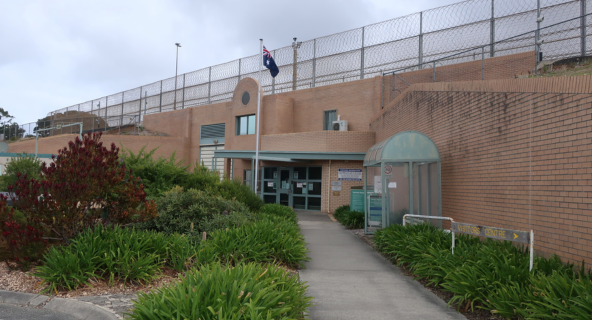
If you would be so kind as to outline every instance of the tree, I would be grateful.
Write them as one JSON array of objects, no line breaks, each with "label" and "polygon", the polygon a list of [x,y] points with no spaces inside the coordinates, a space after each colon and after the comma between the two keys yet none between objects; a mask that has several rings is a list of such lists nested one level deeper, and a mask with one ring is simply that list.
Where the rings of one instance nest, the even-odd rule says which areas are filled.
[{"label": "tree", "polygon": [[[8,189],[16,194],[14,203],[25,215],[30,224],[37,223],[48,228],[66,243],[73,237],[86,228],[94,226],[98,223],[111,224],[125,224],[147,220],[156,217],[156,206],[152,200],[146,200],[146,194],[140,179],[133,176],[131,170],[127,170],[125,166],[118,156],[119,150],[113,143],[109,150],[100,141],[101,133],[84,135],[82,141],[78,138],[69,142],[68,147],[59,150],[54,162],[48,166],[43,163],[41,179],[37,179],[21,174],[13,187]],[[36,225],[31,226],[38,229]]]},{"label": "tree", "polygon": [[[50,117],[44,117],[46,118],[38,119],[38,120],[33,132],[37,132],[38,130],[50,128],[52,122]],[[39,137],[46,137],[50,135],[50,131],[48,130],[42,130],[44,131],[39,131]]]},{"label": "tree", "polygon": [[0,191],[6,191],[9,185],[13,185],[18,179],[17,174],[26,174],[30,178],[39,179],[41,174],[42,163],[39,159],[32,155],[28,155],[27,153],[22,153],[24,154],[19,154],[15,157],[11,157],[10,161],[5,165],[4,173],[0,177]]}]

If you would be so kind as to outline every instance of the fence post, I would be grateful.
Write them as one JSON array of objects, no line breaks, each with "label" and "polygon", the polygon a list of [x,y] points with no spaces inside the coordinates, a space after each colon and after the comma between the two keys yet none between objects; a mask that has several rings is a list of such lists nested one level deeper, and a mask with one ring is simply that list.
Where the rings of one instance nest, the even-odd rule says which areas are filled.
[{"label": "fence post", "polygon": [[360,79],[364,79],[364,45],[365,31],[365,27],[362,27],[362,35],[361,52],[361,56],[360,75]]},{"label": "fence post", "polygon": [[481,80],[484,80],[484,47],[482,47],[482,56],[481,61],[482,59],[481,70],[482,68],[481,72],[481,76],[482,74]]},{"label": "fence post", "polygon": [[535,32],[535,62],[536,60],[535,69],[535,75],[536,73],[536,66],[538,65],[539,59],[539,54],[540,48],[538,44],[538,43],[540,39],[540,23],[541,25],[540,18],[540,0],[537,0],[537,28]]},{"label": "fence post", "polygon": [[147,109],[147,91],[145,91],[144,98],[144,115],[146,115]]},{"label": "fence post", "polygon": [[159,93],[160,97],[159,108],[159,113],[162,112],[162,92],[163,82],[161,79],[160,84],[160,95]]},{"label": "fence post", "polygon": [[105,121],[104,119],[105,125],[105,131],[107,131],[108,121],[107,123],[108,115],[108,96],[106,96],[105,99],[106,100],[105,107]]},{"label": "fence post", "polygon": [[385,75],[383,73],[382,76],[382,96],[381,109],[384,109],[384,94],[385,96],[384,87],[385,87],[384,84]]},{"label": "fence post", "polygon": [[241,79],[240,80],[241,74],[241,70],[242,58],[237,61],[239,62],[238,69],[238,79],[237,84]]},{"label": "fence post", "polygon": [[433,82],[436,82],[436,73],[435,69],[436,67],[436,63],[434,60],[433,65]]},{"label": "fence post", "polygon": [[91,120],[92,124],[91,131],[92,132],[94,133],[94,121],[93,114],[94,104],[94,100],[91,100]]},{"label": "fence post", "polygon": [[121,110],[120,119],[119,130],[120,130],[123,123],[124,106],[125,96],[125,92],[126,91],[122,92],[122,101]]},{"label": "fence post", "polygon": [[418,14],[420,14],[420,24],[419,43],[419,47],[418,60],[419,68],[422,69],[423,59],[423,13],[422,11]]},{"label": "fence post", "polygon": [[586,55],[586,0],[580,0],[580,4],[581,24],[580,28],[581,30],[581,55],[582,57]]},{"label": "fence post", "polygon": [[138,126],[141,118],[142,104],[142,92],[143,86],[141,86],[140,89],[139,106],[138,117],[139,117],[138,120]]},{"label": "fence post", "polygon": [[313,67],[312,74],[312,87],[315,87],[316,85],[316,37],[313,41],[313,64],[312,69]]},{"label": "fence post", "polygon": [[[275,77],[272,77],[272,95],[275,94]],[[273,56],[275,56],[276,52],[276,50],[273,51]]]},{"label": "fence post", "polygon": [[494,57],[494,51],[495,33],[495,21],[494,2],[496,0],[491,0],[491,10],[490,29],[490,57]]},{"label": "fence post", "polygon": [[185,82],[186,74],[183,74],[183,81],[182,98],[182,109],[184,109],[185,95]]},{"label": "fence post", "polygon": [[209,73],[208,90],[208,104],[211,104],[211,67],[209,67]]}]

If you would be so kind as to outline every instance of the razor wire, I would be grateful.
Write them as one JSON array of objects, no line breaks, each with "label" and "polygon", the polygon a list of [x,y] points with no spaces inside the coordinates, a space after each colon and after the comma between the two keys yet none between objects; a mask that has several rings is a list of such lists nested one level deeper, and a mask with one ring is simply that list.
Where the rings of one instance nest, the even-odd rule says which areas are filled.
[{"label": "razor wire", "polygon": [[[436,61],[443,65],[477,59],[483,53],[491,57],[496,57],[523,52],[532,49],[534,38],[523,35],[537,28],[537,6],[544,18],[543,27],[586,15],[592,5],[592,0],[470,0],[428,10],[303,42],[297,51],[290,46],[270,50],[280,70],[277,78],[272,78],[267,71],[262,74],[261,84],[265,95],[273,94],[357,80],[379,76],[388,71],[409,68],[421,69],[425,67],[424,63]],[[176,80],[172,77],[136,88],[96,99],[50,112],[45,119],[88,117],[105,118],[108,123],[131,116],[140,125],[144,115],[230,101],[236,86],[240,80],[248,77],[257,78],[262,59],[258,54],[179,75]],[[585,23],[557,26],[540,37],[547,39],[548,58],[566,56],[560,46],[565,45],[575,48],[579,46],[577,36],[587,36],[591,17]],[[583,46],[586,54],[592,50],[592,40],[587,37]],[[560,36],[567,36],[571,40],[561,41]],[[294,60],[296,60],[296,75],[294,75]]]}]

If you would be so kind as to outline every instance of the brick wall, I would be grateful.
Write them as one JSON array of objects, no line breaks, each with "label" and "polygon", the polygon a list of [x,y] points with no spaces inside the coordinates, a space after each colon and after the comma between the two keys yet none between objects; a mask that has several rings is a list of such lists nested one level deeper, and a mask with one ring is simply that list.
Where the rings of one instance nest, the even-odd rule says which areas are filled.
[{"label": "brick wall", "polygon": [[329,152],[366,152],[374,143],[374,132],[348,131],[318,131],[316,132],[295,133],[272,135],[266,135],[261,137],[261,150],[280,151],[306,151]]},{"label": "brick wall", "polygon": [[[108,147],[113,143],[118,147],[138,152],[144,145],[148,151],[158,148],[155,153],[156,157],[162,156],[168,158],[174,151],[178,155],[178,159],[182,159],[178,152],[183,149],[183,139],[176,137],[144,136],[108,135],[103,135],[101,139],[104,145]],[[69,142],[74,140],[78,135],[65,134],[41,138],[39,138],[38,149],[38,153],[47,154],[57,154],[57,151],[67,146]],[[26,152],[30,154],[35,153],[35,139],[23,140],[9,144],[9,152],[14,153],[19,153]]]},{"label": "brick wall", "polygon": [[533,71],[535,60],[535,52],[527,52],[523,53],[491,58],[485,58],[482,64],[481,55],[473,56],[474,61],[460,63],[444,66],[436,66],[435,71],[429,63],[421,70],[399,73],[398,76],[386,76],[384,84],[385,88],[385,103],[400,95],[409,85],[420,83],[465,81],[478,80],[509,79],[516,78],[520,75],[528,75]]},{"label": "brick wall", "polygon": [[544,255],[556,253],[568,261],[575,262],[592,259],[592,76],[574,77],[525,79],[423,84],[413,85],[387,107],[385,112],[371,123],[370,128],[376,132],[376,141],[380,141],[402,131],[415,130],[427,134],[438,146],[442,162],[442,201],[443,215],[453,217],[456,221],[523,230],[533,229],[535,233],[535,249]]}]

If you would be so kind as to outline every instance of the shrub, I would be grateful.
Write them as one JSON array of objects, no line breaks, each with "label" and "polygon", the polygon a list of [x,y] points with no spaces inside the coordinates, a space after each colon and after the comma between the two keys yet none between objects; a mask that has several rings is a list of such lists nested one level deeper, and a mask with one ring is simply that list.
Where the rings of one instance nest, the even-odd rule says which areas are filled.
[{"label": "shrub", "polygon": [[260,213],[265,214],[274,215],[285,218],[287,220],[297,224],[298,220],[297,215],[292,208],[278,204],[266,204],[260,208]]},{"label": "shrub", "polygon": [[506,318],[551,319],[588,319],[592,308],[592,277],[583,264],[579,272],[575,272],[572,265],[564,265],[556,255],[549,258],[535,257],[533,272],[529,271],[529,257],[525,247],[517,246],[507,241],[502,242],[489,239],[482,241],[478,238],[467,235],[458,235],[454,255],[450,252],[451,236],[428,224],[406,226],[394,225],[376,232],[374,240],[379,250],[389,256],[392,261],[399,265],[404,265],[418,277],[453,294],[449,304],[455,304],[466,309],[481,308]]},{"label": "shrub", "polygon": [[234,212],[231,214],[216,214],[210,217],[203,220],[199,223],[198,232],[205,232],[209,234],[214,231],[223,229],[240,227],[254,221],[256,216],[251,213],[243,212]]},{"label": "shrub", "polygon": [[184,185],[188,175],[186,166],[176,159],[176,154],[174,153],[168,158],[160,158],[155,160],[153,156],[157,148],[147,152],[144,147],[139,150],[137,154],[130,149],[124,149],[121,153],[121,158],[126,167],[134,171],[134,176],[141,178],[148,196],[156,197],[161,195],[176,185]]},{"label": "shrub", "polygon": [[262,199],[255,193],[251,190],[249,186],[245,185],[239,180],[233,180],[225,179],[216,186],[216,190],[219,195],[226,199],[234,199],[243,203],[253,212],[259,211],[264,203]]},{"label": "shrub", "polygon": [[130,229],[124,229],[117,226],[110,228],[99,227],[87,230],[72,239],[70,246],[54,247],[50,248],[44,256],[43,265],[37,268],[36,276],[40,277],[49,286],[45,289],[53,292],[63,288],[72,290],[81,285],[88,284],[89,279],[95,277],[103,277],[113,284],[115,280],[125,281],[149,281],[153,279],[161,268],[165,265],[179,271],[185,270],[192,262],[197,250],[197,244],[187,237]]},{"label": "shrub", "polygon": [[26,175],[16,174],[19,178],[13,188],[16,196],[15,203],[25,215],[29,226],[38,229],[40,225],[46,226],[66,242],[83,230],[96,224],[99,218],[105,223],[129,223],[152,218],[157,211],[153,202],[147,201],[143,186],[138,179],[131,176],[132,172],[127,170],[118,158],[118,150],[113,143],[110,149],[105,148],[100,141],[101,133],[84,135],[82,141],[77,137],[74,142],[69,142],[68,147],[60,150],[54,163],[42,166],[42,175],[40,179],[31,178]]},{"label": "shrub", "polygon": [[136,154],[129,149],[122,152],[122,158],[127,167],[132,169],[135,176],[140,177],[145,185],[145,188],[148,195],[154,197],[159,197],[176,186],[180,186],[186,190],[192,189],[199,190],[208,190],[213,193],[219,195],[228,200],[236,200],[243,203],[248,206],[251,211],[258,211],[263,204],[263,202],[258,195],[251,191],[249,187],[245,185],[240,181],[226,179],[222,180],[218,173],[213,171],[202,165],[196,164],[192,173],[187,172],[188,167],[183,165],[182,161],[178,161],[174,153],[168,159],[164,158],[154,159],[154,154],[157,148],[147,152],[144,147]]},{"label": "shrub", "polygon": [[229,269],[216,263],[187,273],[183,281],[175,285],[163,288],[151,293],[140,293],[137,301],[134,301],[134,308],[129,315],[131,319],[200,319],[204,320],[215,319],[237,320],[242,319],[260,320],[271,319],[301,319],[303,314],[311,304],[311,298],[306,296],[306,287],[296,276],[292,276],[284,269],[275,265],[241,264]]},{"label": "shrub", "polygon": [[349,205],[345,205],[336,209],[333,214],[336,219],[347,228],[351,228],[358,229],[364,227],[365,219],[364,212],[358,211],[351,211]]},{"label": "shrub", "polygon": [[307,248],[298,226],[293,222],[282,217],[274,216],[262,216],[258,221],[236,228],[214,231],[206,242],[202,244],[202,248],[207,247],[213,248],[217,259],[229,264],[236,264],[240,262],[266,262],[277,261],[292,267],[303,266],[302,262],[307,261]]},{"label": "shrub", "polygon": [[166,193],[161,197],[157,199],[158,217],[141,225],[142,228],[167,233],[179,233],[190,234],[192,229],[192,223],[194,232],[198,231],[198,226],[211,217],[222,214],[225,212],[231,215],[238,214],[246,215],[250,212],[245,205],[235,200],[227,200],[210,191],[203,191],[192,189],[185,191],[181,187],[177,187]]},{"label": "shrub", "polygon": [[31,262],[38,259],[43,249],[47,243],[43,238],[43,230],[38,221],[28,219],[20,212],[7,206],[6,198],[0,194],[0,230],[7,243],[11,257],[17,263],[17,267],[21,269],[28,269]]},{"label": "shrub", "polygon": [[14,185],[18,178],[17,174],[26,175],[30,178],[36,179],[40,179],[42,165],[42,161],[37,158],[33,155],[29,155],[26,153],[22,153],[24,154],[19,154],[15,157],[11,157],[10,161],[5,165],[4,171],[0,177],[0,190],[8,190],[8,186]]}]

